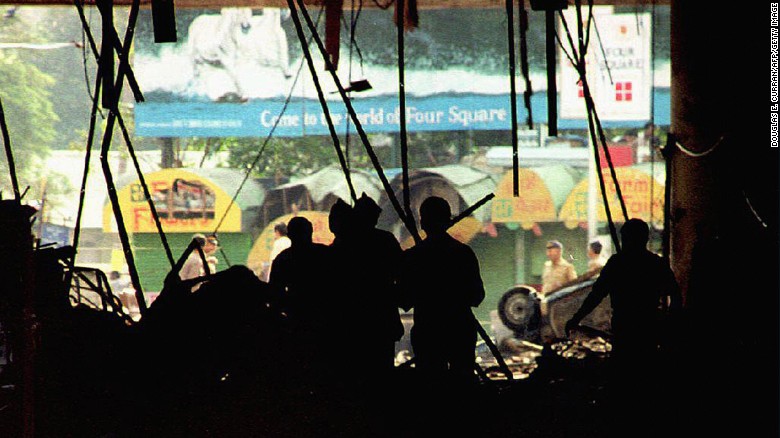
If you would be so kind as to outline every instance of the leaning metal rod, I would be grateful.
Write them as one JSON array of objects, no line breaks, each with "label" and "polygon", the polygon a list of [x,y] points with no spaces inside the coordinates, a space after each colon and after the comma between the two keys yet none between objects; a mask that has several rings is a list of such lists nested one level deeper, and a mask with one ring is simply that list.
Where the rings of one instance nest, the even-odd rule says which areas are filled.
[{"label": "leaning metal rod", "polygon": [[516,71],[515,46],[513,0],[505,0],[507,19],[507,32],[509,52],[510,100],[511,116],[511,131],[512,153],[513,197],[519,197],[519,170],[518,147],[518,125],[517,114]]},{"label": "leaning metal rod", "polygon": [[[607,147],[605,136],[591,95],[585,101],[588,112],[593,114],[594,121],[604,153],[617,193],[624,219],[624,222],[628,220],[628,216],[627,211],[610,153]],[[581,0],[575,0],[576,8],[578,38],[580,51],[580,61],[581,71],[580,71],[583,84],[586,82],[586,66],[585,59],[587,48],[584,41],[582,18],[582,9]],[[590,9],[592,10],[592,4]]]},{"label": "leaning metal rod", "polygon": [[606,139],[600,119],[595,109],[595,105],[591,96],[591,100],[586,100],[586,104],[589,104],[592,109],[588,110],[593,112],[594,120],[605,157],[609,167],[611,176],[615,185],[616,192],[625,222],[629,219],[624,199],[622,195],[622,192],[611,157],[609,150],[606,146]]},{"label": "leaning metal rod", "polygon": [[0,100],[0,129],[2,130],[2,134],[11,180],[15,198],[19,202],[21,199],[13,155],[10,142],[10,136],[8,131],[3,108],[2,104],[2,100]]},{"label": "leaning metal rod", "polygon": [[[321,54],[334,81],[350,116],[362,141],[371,161],[387,195],[396,212],[416,242],[420,242],[421,240],[413,222],[413,218],[406,215],[386,177],[377,156],[376,156],[359,119],[344,88],[341,83],[328,57],[322,41],[317,32],[316,27],[312,21],[302,0],[297,0],[298,4]],[[289,6],[296,25],[300,25],[300,22],[297,18],[297,10],[293,0],[287,0]]]},{"label": "leaning metal rod", "polygon": [[[114,91],[114,100],[111,104],[101,148],[101,165],[107,185],[107,190],[117,225],[118,232],[134,289],[140,312],[143,316],[147,308],[137,269],[135,265],[134,257],[120,206],[108,160],[108,154],[118,109],[118,100],[121,94],[123,71],[120,67],[117,77],[117,86]],[[140,4],[139,0],[134,0],[131,9],[127,26],[134,25]],[[102,30],[108,33],[108,28]]]},{"label": "leaning metal rod", "polygon": [[[595,165],[598,172],[599,181],[605,212],[606,213],[612,240],[617,252],[621,251],[620,243],[615,225],[612,216],[604,180],[603,172],[600,164],[598,143],[594,129],[594,117],[593,115],[595,111],[591,111],[592,99],[588,83],[583,73],[581,76],[583,87],[583,91],[588,109],[588,121],[591,139],[594,149],[594,155]],[[616,185],[617,187],[617,180],[615,180]]]},{"label": "leaning metal rod", "polygon": [[[599,158],[598,139],[596,138],[594,117],[595,109],[586,75],[585,60],[585,51],[587,48],[580,42],[578,53],[567,24],[565,18],[562,13],[559,13],[564,27],[569,44],[572,50],[572,60],[582,83],[588,117],[589,131],[591,138],[591,142],[594,148],[594,158],[597,171],[602,198],[610,229],[611,237],[617,251],[620,251],[620,244],[612,217]],[[582,30],[581,24],[578,28],[581,36]],[[619,182],[615,179],[616,187]]]},{"label": "leaning metal rod", "polygon": [[489,201],[495,197],[495,193],[490,193],[484,197],[479,201],[473,205],[462,212],[457,216],[450,221],[449,227],[453,226],[463,219],[471,215],[475,211]]},{"label": "leaning metal rod", "polygon": [[[97,53],[99,53],[94,39],[89,29],[89,25],[83,10],[83,6],[78,0],[74,0],[74,5],[76,6],[82,25],[82,27],[85,31],[91,48],[97,60],[98,57]],[[127,63],[123,65],[120,65],[120,69],[126,69],[125,73],[127,76],[128,83],[132,90],[136,101],[140,102],[144,100],[143,96],[138,85],[132,69]],[[114,30],[114,36],[113,38],[115,50],[119,56],[122,52],[122,45],[120,44],[118,36]]]},{"label": "leaning metal rod", "polygon": [[[402,195],[404,211],[408,218],[413,218],[413,214],[411,208],[408,154],[408,139],[406,117],[405,67],[405,50],[404,35],[405,13],[404,9],[406,0],[399,0],[397,3],[397,15],[396,23],[397,31],[398,65],[399,103],[399,118],[402,173]],[[415,229],[414,235],[417,235],[416,226],[413,220],[409,222]]]},{"label": "leaning metal rod", "polygon": [[311,54],[310,49],[298,17],[295,15],[293,20],[298,20],[296,26],[296,31],[301,44],[306,61],[311,74],[324,115],[326,119],[330,135],[341,167],[346,179],[350,193],[353,202],[357,202],[357,198],[351,178],[350,172],[347,166],[345,158],[341,148],[339,139],[334,126],[331,116],[316,70]]},{"label": "leaning metal rod", "polygon": [[[165,252],[171,266],[175,265],[170,247],[163,229],[151,195],[142,172],[129,135],[125,126],[123,118],[120,113],[117,105],[115,105],[113,113],[118,119],[121,130],[140,183],[148,204]],[[117,103],[120,95],[125,74],[132,73],[128,60],[128,55],[133,38],[135,24],[137,19],[138,12],[131,9],[124,44],[120,45],[117,38],[115,29],[109,29],[113,32],[120,61],[117,79],[114,89],[117,94]],[[89,28],[85,27],[85,33],[87,34],[94,57],[99,58],[98,52],[94,43],[94,39]],[[120,47],[124,47],[128,50],[120,51]],[[86,26],[86,21],[82,19],[82,24]],[[136,99],[140,95],[140,91],[136,95]],[[98,73],[101,73],[99,62],[99,68]],[[82,16],[84,12],[80,12]]]},{"label": "leaning metal rod", "polygon": [[496,359],[501,370],[505,375],[509,381],[513,381],[513,375],[511,371],[507,365],[502,355],[485,330],[476,318],[472,313],[473,322],[479,334],[483,339],[493,355]]},{"label": "leaning metal rod", "polygon": [[92,149],[94,141],[94,135],[96,127],[96,117],[98,109],[98,103],[100,99],[100,89],[99,85],[102,79],[102,69],[99,63],[96,75],[96,81],[95,92],[93,98],[90,120],[89,124],[87,142],[85,155],[84,168],[79,196],[79,200],[72,245],[77,251],[80,235],[81,222],[86,192],[86,184],[87,182]]},{"label": "leaning metal rod", "polygon": [[159,235],[171,267],[174,265],[174,259],[168,242],[150,192],[146,183],[132,144],[131,140],[123,119],[121,113],[117,112],[116,114],[122,134],[136,171],[139,177],[139,181],[147,201]]}]

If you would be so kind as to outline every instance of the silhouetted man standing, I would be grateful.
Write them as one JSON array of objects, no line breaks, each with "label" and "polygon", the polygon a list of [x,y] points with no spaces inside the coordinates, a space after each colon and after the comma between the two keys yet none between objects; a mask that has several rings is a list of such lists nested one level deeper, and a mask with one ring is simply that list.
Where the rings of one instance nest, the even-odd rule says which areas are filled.
[{"label": "silhouetted man standing", "polygon": [[428,197],[420,207],[420,223],[427,236],[424,240],[404,253],[402,273],[402,284],[409,300],[406,306],[414,308],[414,324],[410,334],[417,368],[426,377],[440,378],[448,374],[457,381],[469,381],[474,378],[475,348],[477,336],[474,317],[470,309],[481,303],[485,295],[477,258],[472,250],[446,233],[451,221],[450,207],[446,200],[438,197]]},{"label": "silhouetted man standing", "polygon": [[288,313],[291,336],[289,348],[293,356],[292,366],[301,368],[303,379],[311,379],[306,383],[315,384],[327,383],[322,379],[330,378],[329,372],[333,365],[328,346],[323,340],[336,336],[338,318],[334,317],[334,311],[340,304],[338,291],[329,290],[330,278],[333,272],[331,250],[327,246],[312,242],[313,226],[305,217],[293,217],[287,225],[291,246],[280,253],[273,262],[269,283],[275,289]]},{"label": "silhouetted man standing", "polygon": [[613,311],[612,321],[613,345],[611,360],[613,365],[612,371],[615,417],[616,425],[621,426],[616,432],[621,436],[630,431],[632,436],[638,433],[653,436],[657,413],[664,401],[655,399],[663,392],[658,389],[659,374],[666,371],[659,367],[657,349],[661,327],[659,323],[665,309],[678,310],[681,306],[681,296],[674,274],[664,260],[646,249],[649,233],[648,225],[640,219],[630,219],[621,227],[622,251],[612,256],[602,270],[590,293],[576,313],[566,324],[567,334],[609,294]]},{"label": "silhouetted man standing", "polygon": [[637,355],[645,357],[654,351],[657,344],[659,308],[667,308],[678,309],[681,305],[681,297],[678,285],[672,271],[664,260],[646,249],[649,233],[648,225],[640,219],[630,219],[621,227],[622,251],[610,258],[602,270],[599,278],[593,286],[592,290],[580,308],[565,326],[568,333],[609,294],[613,311],[612,322],[614,355],[629,359]]},{"label": "silhouetted man standing", "polygon": [[394,363],[395,343],[404,333],[398,310],[399,306],[396,285],[402,254],[401,246],[393,234],[376,227],[382,210],[373,199],[364,194],[355,202],[353,228],[353,241],[350,246],[351,256],[353,297],[349,307],[352,313],[351,318],[361,329],[356,335],[356,339],[360,346],[359,350],[363,355],[367,370],[381,380],[393,369]]}]

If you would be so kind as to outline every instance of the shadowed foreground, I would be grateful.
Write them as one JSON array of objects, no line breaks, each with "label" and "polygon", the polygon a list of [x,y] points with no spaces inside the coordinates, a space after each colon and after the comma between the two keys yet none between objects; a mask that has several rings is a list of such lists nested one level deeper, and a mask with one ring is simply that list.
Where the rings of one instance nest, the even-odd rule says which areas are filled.
[{"label": "shadowed foreground", "polygon": [[[418,380],[414,368],[396,368],[387,380],[356,383],[340,369],[353,369],[359,358],[350,354],[349,334],[324,334],[323,343],[334,346],[327,369],[312,370],[294,341],[284,316],[276,311],[275,297],[268,285],[258,280],[248,269],[240,266],[218,273],[192,294],[184,283],[170,283],[138,323],[130,325],[115,315],[83,306],[71,307],[65,301],[40,307],[41,327],[37,358],[35,427],[37,437],[126,437],[149,436],[225,437],[232,436],[284,437],[390,437],[459,435],[488,437],[673,436],[682,433],[751,433],[775,429],[773,399],[756,408],[758,398],[775,390],[749,369],[755,364],[745,345],[719,345],[704,338],[694,338],[692,325],[678,321],[679,342],[670,345],[655,376],[638,376],[645,393],[613,390],[608,360],[602,355],[589,355],[583,359],[565,358],[548,348],[537,358],[538,366],[527,380],[487,381],[470,384]],[[19,436],[20,394],[11,386],[3,386],[0,424],[5,436]],[[1,375],[4,384],[14,382],[17,369],[6,367]],[[51,293],[68,293],[53,280],[57,275],[49,276]]]}]

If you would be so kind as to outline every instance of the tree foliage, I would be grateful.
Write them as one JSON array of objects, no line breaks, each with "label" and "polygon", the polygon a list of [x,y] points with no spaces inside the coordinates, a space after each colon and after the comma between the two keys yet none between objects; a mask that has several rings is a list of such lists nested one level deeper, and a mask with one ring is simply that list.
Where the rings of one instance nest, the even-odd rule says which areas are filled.
[{"label": "tree foliage", "polygon": [[[45,174],[44,160],[49,150],[59,136],[55,126],[59,119],[52,102],[52,88],[55,83],[55,78],[45,73],[30,60],[30,55],[23,49],[0,50],[0,92],[16,170],[21,189],[30,186],[30,196],[37,197],[41,178]],[[22,20],[19,16],[0,21],[0,39],[6,42],[38,42],[42,40],[34,31],[35,26]],[[0,166],[1,173],[0,186],[5,198],[11,191],[8,162],[4,150]]]}]

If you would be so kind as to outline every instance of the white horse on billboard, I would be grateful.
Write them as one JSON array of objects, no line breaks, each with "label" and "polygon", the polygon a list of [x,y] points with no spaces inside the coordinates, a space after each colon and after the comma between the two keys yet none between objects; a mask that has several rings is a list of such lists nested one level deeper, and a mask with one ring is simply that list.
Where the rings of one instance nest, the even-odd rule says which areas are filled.
[{"label": "white horse on billboard", "polygon": [[285,93],[284,86],[290,75],[289,57],[287,39],[281,23],[285,17],[279,8],[263,8],[259,14],[254,15],[251,8],[222,8],[220,14],[203,14],[194,19],[188,29],[188,52],[193,68],[193,78],[191,89],[194,93],[206,95],[213,101],[244,101],[250,98],[274,97]]}]

